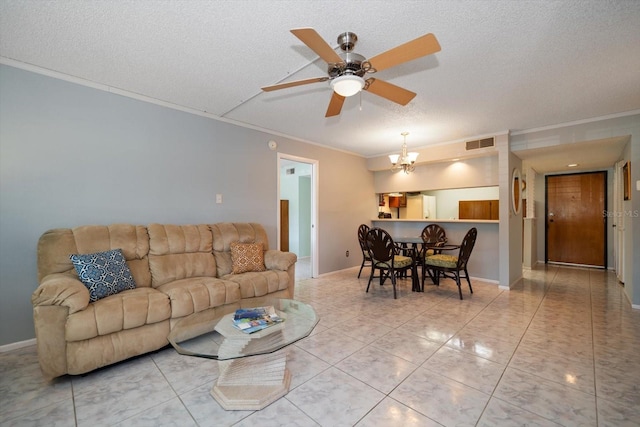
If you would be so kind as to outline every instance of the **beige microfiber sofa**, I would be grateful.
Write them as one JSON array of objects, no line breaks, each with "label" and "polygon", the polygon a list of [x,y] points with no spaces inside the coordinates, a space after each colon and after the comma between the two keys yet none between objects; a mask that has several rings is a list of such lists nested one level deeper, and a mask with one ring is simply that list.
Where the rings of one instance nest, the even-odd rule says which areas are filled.
[{"label": "beige microfiber sofa", "polygon": [[[296,254],[269,249],[266,232],[259,223],[220,223],[211,225],[174,225],[152,224],[146,226],[126,224],[83,226],[71,229],[53,229],[44,233],[38,241],[38,288],[33,292],[32,299],[39,362],[45,377],[52,378],[67,374],[80,374],[142,354],[160,349],[168,344],[167,335],[179,319],[195,313],[199,316],[213,318],[231,312],[241,307],[259,306],[271,297],[294,298]],[[81,281],[69,257],[73,254],[89,254],[120,248],[137,287],[91,302],[88,289]],[[230,247],[233,242],[262,243],[265,271],[252,271],[236,274],[231,271],[233,265]]]}]

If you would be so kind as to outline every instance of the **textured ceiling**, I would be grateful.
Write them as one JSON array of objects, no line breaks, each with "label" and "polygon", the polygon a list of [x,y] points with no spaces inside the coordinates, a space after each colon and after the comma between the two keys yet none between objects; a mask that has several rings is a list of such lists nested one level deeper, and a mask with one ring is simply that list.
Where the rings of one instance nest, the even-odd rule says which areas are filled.
[{"label": "textured ceiling", "polygon": [[[371,157],[397,151],[402,141],[400,133],[407,130],[410,149],[510,131],[519,131],[631,111],[640,109],[640,0],[519,1],[265,1],[145,1],[0,1],[0,54],[3,58],[58,72],[296,138]],[[376,77],[418,93],[405,108],[367,92],[347,99],[339,117],[323,117],[332,92],[326,82],[264,93],[259,88],[283,81],[326,76],[325,63],[288,31],[300,27],[313,27],[332,46],[337,48],[336,36],[347,30],[359,35],[355,51],[368,58],[429,32],[434,33],[442,46],[441,52],[377,73]]]}]

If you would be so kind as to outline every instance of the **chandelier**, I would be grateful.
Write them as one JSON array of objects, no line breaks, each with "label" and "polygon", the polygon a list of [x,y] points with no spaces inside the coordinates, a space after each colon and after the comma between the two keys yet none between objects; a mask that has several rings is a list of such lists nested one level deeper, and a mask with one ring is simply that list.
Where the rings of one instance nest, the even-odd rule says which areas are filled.
[{"label": "chandelier", "polygon": [[389,155],[389,158],[392,164],[391,170],[393,171],[401,169],[406,175],[415,170],[414,164],[419,154],[420,153],[415,152],[411,152],[407,153],[406,137],[408,134],[408,132],[402,132],[401,134],[404,138],[404,140],[400,154]]}]

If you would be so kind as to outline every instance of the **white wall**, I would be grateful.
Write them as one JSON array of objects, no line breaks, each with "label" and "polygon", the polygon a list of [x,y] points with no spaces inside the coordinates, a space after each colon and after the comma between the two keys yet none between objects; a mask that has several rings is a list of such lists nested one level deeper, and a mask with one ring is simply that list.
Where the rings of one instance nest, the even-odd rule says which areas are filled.
[{"label": "white wall", "polygon": [[[358,254],[357,226],[369,221],[376,211],[372,173],[367,170],[365,159],[315,145],[307,144],[205,117],[152,104],[0,64],[0,296],[0,346],[34,337],[30,296],[37,286],[36,247],[39,236],[50,228],[122,222],[140,224],[159,223],[212,223],[226,221],[250,221],[262,223],[266,228],[272,248],[276,246],[277,214],[277,153],[268,149],[269,139],[277,140],[279,152],[317,160],[319,165],[319,274],[359,265],[361,260],[356,257],[345,258],[345,250]],[[223,204],[215,204],[215,194],[223,194]]]}]

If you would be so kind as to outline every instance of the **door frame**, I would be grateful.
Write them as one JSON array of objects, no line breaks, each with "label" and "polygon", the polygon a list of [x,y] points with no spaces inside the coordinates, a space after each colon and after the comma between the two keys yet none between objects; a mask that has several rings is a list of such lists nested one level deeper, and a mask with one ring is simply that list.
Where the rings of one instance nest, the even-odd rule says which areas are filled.
[{"label": "door frame", "polygon": [[282,164],[282,160],[287,160],[311,165],[311,228],[310,232],[311,260],[311,277],[314,278],[318,277],[318,262],[319,258],[318,243],[318,216],[319,172],[319,162],[314,159],[305,158],[284,153],[277,152],[277,195],[276,199],[277,213],[277,246],[280,250],[280,221],[281,217],[280,206],[280,189],[281,185],[280,178],[280,173]]},{"label": "door frame", "polygon": [[[549,198],[548,185],[548,181],[549,177],[592,174],[603,174],[604,178],[604,210],[606,211],[608,204],[608,172],[605,170],[596,170],[592,171],[563,173],[552,173],[545,175],[545,208],[544,225],[545,229],[544,234],[544,260],[545,264],[549,264],[548,247],[549,243],[548,239],[549,209],[548,196]],[[604,215],[603,226],[604,230],[603,231],[604,247],[603,256],[603,267],[579,264],[569,264],[567,265],[583,266],[591,268],[602,268],[607,271],[608,267],[608,235],[607,231],[608,227],[608,219],[606,215]],[[565,264],[552,261],[550,262],[554,264]]]},{"label": "door frame", "polygon": [[625,273],[625,244],[626,234],[624,234],[626,218],[624,214],[624,196],[623,167],[627,162],[623,160],[618,162],[614,165],[613,198],[613,212],[607,212],[607,218],[612,218],[614,254],[614,264],[617,280],[624,285],[626,280]]}]

